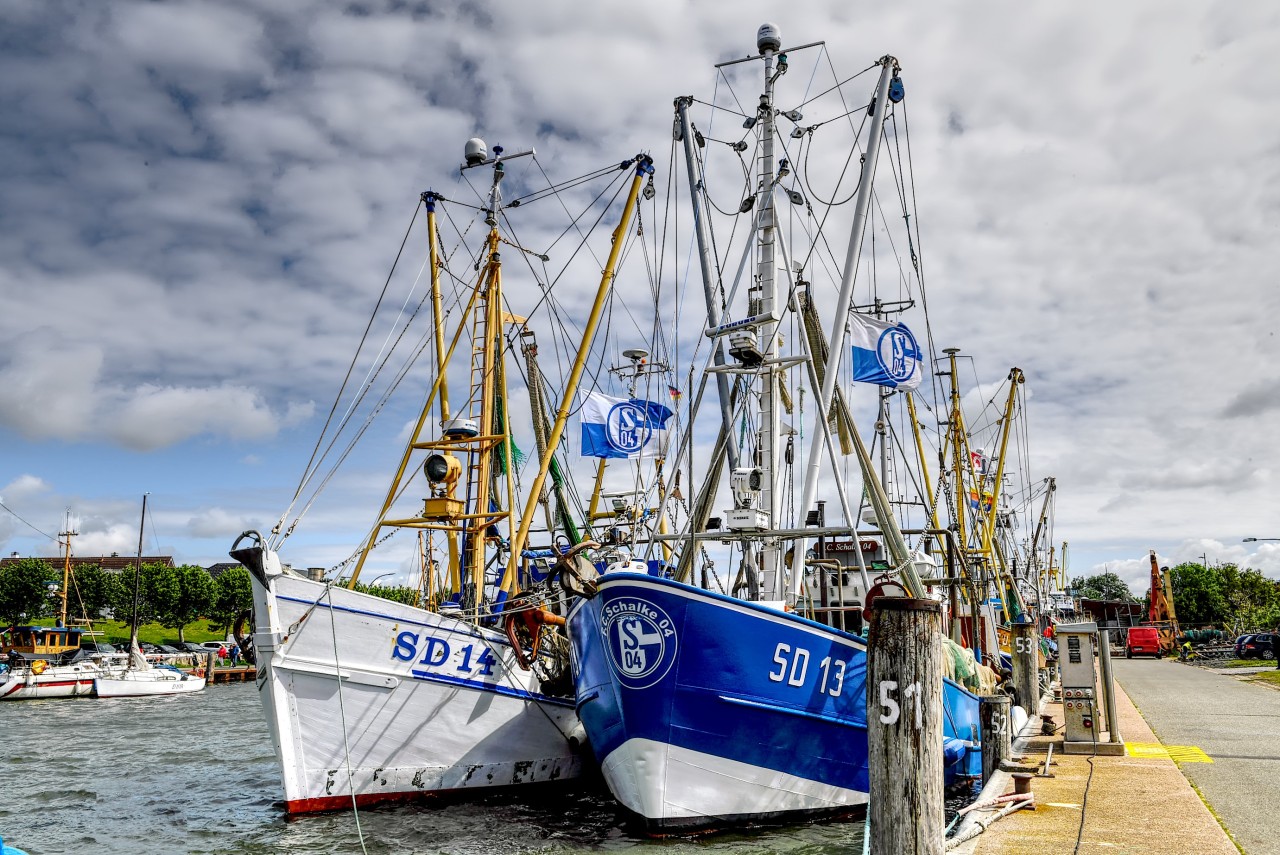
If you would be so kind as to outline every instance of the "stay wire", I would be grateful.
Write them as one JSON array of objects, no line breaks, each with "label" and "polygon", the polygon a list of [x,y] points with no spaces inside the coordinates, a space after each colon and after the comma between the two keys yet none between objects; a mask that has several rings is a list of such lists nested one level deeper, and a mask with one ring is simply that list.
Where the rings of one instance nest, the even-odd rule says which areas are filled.
[{"label": "stay wire", "polygon": [[413,214],[396,255],[355,352],[323,426],[293,497],[276,525],[277,530],[291,512],[294,505],[314,473],[312,465],[317,465],[316,457],[344,393],[386,294],[420,210],[421,200],[415,202]]},{"label": "stay wire", "polygon": [[0,507],[12,515],[28,527],[52,541],[58,542],[58,538],[45,532],[33,525],[2,502],[0,502]]}]

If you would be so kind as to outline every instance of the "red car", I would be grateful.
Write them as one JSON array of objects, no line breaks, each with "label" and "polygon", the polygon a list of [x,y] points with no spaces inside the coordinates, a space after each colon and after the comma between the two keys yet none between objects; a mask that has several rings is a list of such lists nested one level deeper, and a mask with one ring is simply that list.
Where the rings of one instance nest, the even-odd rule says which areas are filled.
[{"label": "red car", "polygon": [[1157,658],[1161,657],[1159,632],[1156,627],[1136,626],[1129,629],[1125,652],[1126,658],[1131,658],[1135,655],[1150,655]]}]

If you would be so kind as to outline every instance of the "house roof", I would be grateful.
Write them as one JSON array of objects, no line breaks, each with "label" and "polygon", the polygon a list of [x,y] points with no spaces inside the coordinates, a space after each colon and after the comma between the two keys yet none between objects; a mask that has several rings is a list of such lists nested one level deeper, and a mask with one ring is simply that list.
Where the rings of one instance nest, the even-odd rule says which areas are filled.
[{"label": "house roof", "polygon": [[[120,572],[134,567],[138,560],[138,556],[121,556],[114,554],[107,556],[72,555],[71,562],[73,571],[87,565],[97,565],[106,572]],[[64,563],[64,557],[59,555],[53,556],[29,556],[0,558],[0,567],[13,564],[33,558],[44,561],[56,569],[61,569]],[[163,564],[167,566],[175,566],[172,555],[161,555],[151,556],[143,555],[141,561],[145,564]]]}]

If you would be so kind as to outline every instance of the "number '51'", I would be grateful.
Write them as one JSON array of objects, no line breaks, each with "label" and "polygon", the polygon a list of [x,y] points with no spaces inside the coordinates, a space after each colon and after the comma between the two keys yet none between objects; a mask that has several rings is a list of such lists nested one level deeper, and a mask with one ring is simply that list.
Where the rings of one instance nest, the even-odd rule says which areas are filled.
[{"label": "number '51'", "polygon": [[[893,696],[900,686],[896,681],[884,680],[879,683],[879,702],[886,712],[882,712],[879,716],[881,723],[888,725],[896,724],[900,717],[901,711],[899,703]],[[922,704],[921,700],[922,688],[919,682],[913,682],[904,687],[901,691],[903,702],[913,707],[914,715],[914,727],[918,730],[922,728]]]}]

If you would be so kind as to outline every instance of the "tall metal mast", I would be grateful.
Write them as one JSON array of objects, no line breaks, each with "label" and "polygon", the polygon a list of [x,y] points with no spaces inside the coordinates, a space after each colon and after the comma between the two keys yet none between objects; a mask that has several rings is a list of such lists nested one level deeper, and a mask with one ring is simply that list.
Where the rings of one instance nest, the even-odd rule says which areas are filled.
[{"label": "tall metal mast", "polygon": [[[844,348],[847,319],[852,304],[853,286],[860,259],[863,233],[870,205],[872,181],[877,163],[891,77],[897,73],[899,65],[895,58],[887,55],[879,61],[881,72],[873,102],[869,134],[859,182],[854,214],[838,300],[831,321],[830,348],[816,410],[821,418],[829,412],[835,389]],[[805,512],[814,505],[821,467],[824,435],[821,431],[815,431],[808,458],[800,508]],[[883,528],[887,525],[895,531],[886,531],[891,553],[905,553],[896,562],[906,564],[905,545],[890,516],[887,521],[879,506],[877,494],[884,491],[867,484]],[[791,586],[792,595],[798,593],[802,574],[802,544],[796,544]],[[864,468],[864,481],[875,481],[875,473]]]},{"label": "tall metal mast", "polygon": [[[761,474],[761,506],[768,516],[767,529],[778,528],[781,506],[780,479],[782,468],[777,465],[781,430],[781,409],[778,394],[780,377],[775,362],[777,354],[777,322],[773,315],[777,306],[776,257],[773,187],[775,178],[773,91],[776,78],[786,71],[785,53],[775,69],[775,43],[758,38],[764,65],[764,92],[759,103],[758,120],[761,125],[761,153],[759,173],[759,202],[762,206],[757,247],[757,283],[749,291],[749,312],[764,319],[757,329],[758,343],[763,358],[759,437],[758,444]],[[781,598],[784,589],[779,559],[781,552],[777,539],[769,538],[762,544],[761,563],[762,578],[773,581],[774,598]]]}]

